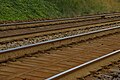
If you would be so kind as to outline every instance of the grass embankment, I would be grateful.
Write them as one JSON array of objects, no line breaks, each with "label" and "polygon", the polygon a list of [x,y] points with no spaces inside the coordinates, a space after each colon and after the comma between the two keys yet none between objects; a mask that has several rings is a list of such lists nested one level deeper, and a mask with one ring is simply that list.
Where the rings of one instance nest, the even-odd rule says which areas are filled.
[{"label": "grass embankment", "polygon": [[44,18],[52,18],[65,17],[69,17],[81,15],[88,14],[93,14],[109,12],[119,12],[120,10],[120,0],[0,0],[0,21],[13,20],[25,20],[29,19]]}]

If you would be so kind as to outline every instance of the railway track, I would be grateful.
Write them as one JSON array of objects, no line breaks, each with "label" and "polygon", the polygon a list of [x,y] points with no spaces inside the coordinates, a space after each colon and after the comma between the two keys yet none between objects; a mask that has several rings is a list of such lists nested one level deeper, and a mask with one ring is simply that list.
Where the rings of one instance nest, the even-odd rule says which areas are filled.
[{"label": "railway track", "polygon": [[[7,35],[8,33],[4,35],[0,35],[0,50],[0,80],[66,80],[87,79],[92,76],[92,78],[94,78],[92,72],[97,72],[94,70],[101,70],[101,66],[108,64],[112,61],[116,61],[120,59],[120,29],[119,22],[120,24],[119,14],[114,15],[113,14],[105,16],[103,15],[102,19],[100,19],[101,15],[99,15],[95,17],[89,17],[86,19],[80,18],[60,20],[47,21],[40,22],[35,22],[8,24],[4,24],[0,25],[1,31],[2,32],[8,32],[13,30],[17,30],[15,35],[9,34],[11,35]],[[24,33],[18,34],[21,30],[29,28],[29,29],[34,28],[34,29],[39,27],[41,24],[44,28],[37,32],[29,32],[30,30],[29,31],[28,29],[28,33]],[[57,28],[51,28],[53,25],[53,27],[57,26]],[[86,22],[90,22],[87,25]],[[97,22],[90,21],[93,20]],[[65,26],[63,27],[58,27],[60,26]]]},{"label": "railway track", "polygon": [[120,66],[119,68],[120,64],[120,57],[117,56],[120,56],[120,49],[118,50],[117,50],[102,56],[94,59],[85,63],[82,64],[74,67],[58,74],[46,79],[47,80],[119,80],[120,78]]},{"label": "railway track", "polygon": [[[115,13],[113,14],[104,14],[93,16],[89,16],[81,18],[83,19],[79,18],[71,18],[65,19],[45,21],[28,22],[24,23],[5,24],[1,24],[0,27],[1,30],[0,35],[0,42],[1,42],[6,40],[6,37],[8,41],[9,38],[18,36],[27,35],[27,34],[29,35],[39,33],[58,30],[66,29],[71,28],[83,26],[93,24],[104,23],[116,21],[116,22],[120,20],[119,19],[120,14],[119,13]],[[27,27],[29,26],[26,26],[30,24],[32,24],[31,27]],[[47,25],[42,25],[42,23],[46,23],[45,24],[47,23]],[[36,27],[37,23],[39,23],[38,27],[37,25]],[[53,22],[57,22],[57,24],[54,24],[55,23]],[[102,17],[100,16],[106,16],[104,17],[100,18]],[[63,21],[62,23],[58,21]],[[51,22],[53,23],[53,24],[48,23]],[[6,29],[4,31],[4,28],[8,28]],[[13,30],[13,26],[15,27]],[[29,37],[25,37],[23,38],[27,38]],[[23,26],[24,24],[25,28]],[[14,40],[16,40],[15,37]],[[19,29],[18,27],[19,25]]]},{"label": "railway track", "polygon": [[[38,43],[21,47],[0,51],[0,63],[1,61],[0,68],[0,80],[44,80],[44,79],[48,80],[55,75],[70,69],[79,65],[85,64],[84,63],[100,57],[119,49],[120,45],[120,26],[113,26],[115,27],[111,27],[103,29],[92,31],[84,33],[71,36],[52,40]],[[62,76],[55,78],[55,80],[57,79],[66,80],[66,77],[63,76],[61,77]],[[71,78],[67,80],[74,80],[74,78],[67,77],[69,78]],[[116,56],[119,57],[120,53]]]},{"label": "railway track", "polygon": [[[74,20],[74,22],[68,23],[64,22],[64,24],[60,23],[62,24],[55,25],[41,26],[40,25],[37,27],[36,27],[33,25],[31,26],[35,28],[30,28],[28,27],[24,29],[15,29],[11,30],[11,29],[1,31],[0,34],[1,34],[0,37],[1,38],[13,36],[17,36],[27,34],[38,33],[47,31],[56,30],[64,29],[69,28],[79,27],[82,26],[94,24],[103,23],[109,22],[118,21],[120,20],[120,17],[119,16],[115,17],[117,16],[113,17],[112,17],[104,19],[98,18],[86,20],[84,20],[78,21],[80,20],[76,21],[78,20]],[[7,28],[8,27],[4,27],[2,28]],[[27,26],[26,24],[25,26]],[[22,27],[21,25],[20,27]],[[10,28],[12,28],[11,26]],[[0,27],[1,28],[3,27]],[[8,33],[10,34],[7,34]]]},{"label": "railway track", "polygon": [[[120,13],[110,13],[106,14],[92,15],[84,16],[72,18],[67,18],[59,19],[49,20],[37,21],[27,22],[13,23],[4,24],[0,24],[0,28],[1,32],[2,30],[17,29],[29,28],[32,27],[30,28],[34,27],[32,28],[40,26],[55,25],[64,24],[69,23],[73,23],[78,21],[78,22],[82,21],[83,22],[88,20],[92,20],[102,18],[118,17],[120,16]],[[29,24],[31,25],[28,25]]]},{"label": "railway track", "polygon": [[[86,26],[85,28],[85,25],[82,29],[81,27],[79,28],[70,29],[66,30],[62,30],[64,31],[62,33],[60,29],[60,32],[56,31],[53,32],[55,33],[42,34],[44,35],[38,36],[32,35],[32,37],[26,38],[22,37],[22,39],[19,39],[18,37],[14,39],[8,38],[11,40],[4,40],[6,39],[1,40],[4,42],[1,42],[1,45],[0,50],[5,50],[6,49],[13,48],[26,45],[36,43],[50,40],[54,39],[61,38],[69,36],[77,35],[78,34],[87,32],[92,31],[99,30],[100,29],[104,29],[112,27],[119,25],[119,22],[118,24],[108,23],[106,25],[106,22],[103,26],[103,22],[102,24],[99,24],[95,26],[91,25],[92,26]],[[28,36],[27,34],[26,36]]]},{"label": "railway track", "polygon": [[[52,27],[56,27],[55,28],[51,28],[52,26],[47,26],[49,27],[47,28],[44,27],[43,29],[41,28],[37,30],[38,29],[29,29],[29,28],[26,30],[22,30],[24,29],[18,30],[20,29],[13,31],[15,30],[5,31],[1,31],[0,34],[0,50],[4,50],[6,49],[13,48],[26,45],[40,42],[49,40],[53,39],[58,38],[69,36],[81,33],[88,31],[90,31],[91,29],[91,31],[103,28],[107,28],[110,27],[117,26],[120,22],[119,16],[115,16],[111,18],[101,19],[96,20],[96,18],[94,22],[90,20],[94,20],[92,19],[89,20],[91,21],[87,20],[91,23],[86,22],[86,21],[83,23],[84,22],[80,23],[75,20],[77,22],[73,23],[72,22],[72,26],[70,23],[63,26],[64,25],[54,26]],[[101,27],[105,25],[108,27]],[[112,26],[108,26],[110,25],[114,25]]]}]

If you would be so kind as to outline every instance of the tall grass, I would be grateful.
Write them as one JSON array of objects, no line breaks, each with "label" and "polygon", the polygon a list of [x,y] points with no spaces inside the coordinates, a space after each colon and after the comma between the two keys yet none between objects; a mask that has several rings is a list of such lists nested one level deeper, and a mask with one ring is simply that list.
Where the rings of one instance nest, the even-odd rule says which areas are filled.
[{"label": "tall grass", "polygon": [[55,17],[60,16],[60,12],[58,10],[57,12],[57,7],[53,4],[50,3],[50,2],[42,0],[0,0],[0,20],[23,20],[35,18],[42,18],[51,17]]},{"label": "tall grass", "polygon": [[29,19],[44,18],[50,18],[65,17],[69,17],[81,15],[90,14],[100,13],[111,12],[119,12],[120,10],[120,0],[0,0],[0,21],[5,20],[25,20]]}]

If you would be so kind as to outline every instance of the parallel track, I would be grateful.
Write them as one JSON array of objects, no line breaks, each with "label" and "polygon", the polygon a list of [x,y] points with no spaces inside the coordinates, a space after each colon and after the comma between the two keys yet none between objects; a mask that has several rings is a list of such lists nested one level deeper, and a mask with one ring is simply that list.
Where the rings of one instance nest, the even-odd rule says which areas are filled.
[{"label": "parallel track", "polygon": [[[97,37],[98,33],[100,36],[105,35],[104,31],[109,32],[106,34],[110,34],[115,33],[120,31],[120,29],[119,31],[120,26],[117,26],[115,27],[104,29],[98,30],[85,33],[75,35],[61,38],[51,40],[37,43],[36,44],[32,44],[23,46],[10,49],[5,50],[1,50],[0,53],[1,54],[0,57],[1,61],[3,61],[10,58],[10,57],[13,58],[14,58],[16,54],[16,57],[19,57],[19,55],[23,55],[38,52],[36,51],[48,49],[54,47],[60,47],[58,46],[68,44],[79,41],[86,39],[84,40],[91,38],[90,36],[92,35],[93,37]],[[7,53],[11,53],[13,55],[9,57],[10,56],[6,56]],[[67,43],[64,43],[65,40],[65,42],[68,41]],[[57,43],[57,45],[54,45],[55,44]],[[5,57],[2,56],[6,55],[5,56]],[[22,53],[20,52],[23,51]],[[53,45],[51,45],[52,43]],[[35,51],[34,49],[35,47]],[[101,34],[102,33],[104,34]],[[77,39],[79,40],[76,40]],[[42,49],[39,49],[40,48]]]},{"label": "parallel track", "polygon": [[[90,65],[94,63],[99,63],[96,65],[100,64],[99,61],[109,57],[114,58],[111,56],[116,56],[114,55],[119,56],[120,54],[120,49],[118,50],[117,50],[102,56],[87,62],[79,65],[70,69],[60,73],[51,77],[46,79],[47,80],[55,80],[53,79],[57,80],[55,79],[65,80],[69,79],[70,80],[75,80],[75,76],[76,78],[76,80],[97,80],[98,79],[103,80],[105,79],[101,76],[103,75],[100,76],[102,77],[98,76],[102,73],[97,73],[97,70],[96,72],[94,71],[93,73],[92,69],[93,69],[95,68],[91,68],[91,71],[89,68],[87,71],[87,72],[91,72],[91,74],[87,75],[89,76],[83,77],[84,76],[80,77],[77,75],[81,75],[83,75],[82,73],[83,71],[78,73],[80,73],[81,74],[76,75],[75,72],[74,71],[78,72],[78,70],[81,71],[78,69],[80,69],[86,66]],[[116,76],[120,76],[119,74],[120,72],[120,67],[118,67],[118,71],[119,70],[117,75],[116,73]],[[105,80],[109,80],[111,79],[107,79],[107,77],[110,77],[108,76],[105,76],[105,73],[103,71],[104,76],[103,74],[104,77],[106,77],[106,79]],[[117,60],[115,61],[120,60],[120,57],[115,57],[119,59],[115,59]],[[74,73],[75,75],[71,75],[69,74]],[[69,76],[66,77],[66,75],[69,75]],[[104,65],[106,65],[105,62]],[[59,78],[62,77],[62,79]],[[110,62],[113,60],[109,61]],[[100,65],[99,67],[101,67]],[[85,69],[87,69],[86,67]],[[117,73],[117,70],[116,71]],[[95,75],[97,76],[94,76]]]},{"label": "parallel track", "polygon": [[[120,26],[116,26],[116,27],[94,31],[89,32],[72,36],[58,39],[53,40],[44,42],[16,48],[2,51],[0,53],[0,63],[1,61],[0,70],[0,79],[3,80],[15,80],[22,79],[41,80],[46,79],[59,73],[89,61],[107,54],[108,53],[112,52],[114,50],[118,50],[120,46],[120,34]],[[87,54],[91,54],[91,56],[89,55]]]},{"label": "parallel track", "polygon": [[[82,25],[78,23],[74,23],[78,25],[76,26],[75,24],[74,27],[72,23],[72,25],[68,24],[69,25],[71,26],[67,26],[52,28],[50,28],[46,29],[48,28],[43,29],[43,32],[41,28],[39,32],[39,29],[38,32],[35,32],[31,30],[25,31],[24,29],[21,33],[21,29],[20,31],[15,31],[15,33],[12,29],[9,33],[9,31],[1,32],[0,44],[1,44],[0,50],[2,50],[16,47],[25,45],[33,43],[41,42],[42,41],[49,40],[53,39],[57,37],[57,38],[65,35],[68,36],[70,33],[70,35],[74,35],[74,33],[75,31],[79,33],[80,32],[86,32],[88,29],[88,31],[93,29],[95,28],[96,30],[100,28],[104,28],[102,26],[106,25],[106,26],[113,25],[117,26],[120,22],[119,19],[120,21],[119,16],[117,19],[116,17],[114,21],[114,18],[109,19],[111,20],[107,19],[109,20],[105,19],[108,21],[102,21],[102,19],[94,22],[90,23],[84,25],[84,24]],[[55,37],[53,36],[56,35]],[[112,27],[114,26],[110,26]],[[48,30],[49,29],[51,30]]]},{"label": "parallel track", "polygon": [[[81,28],[76,28],[64,30],[60,30],[60,32],[58,31],[54,31],[52,32],[54,33],[50,32],[43,34],[42,33],[39,35],[40,34],[36,35],[38,34],[33,34],[28,37],[30,38],[27,37],[28,35],[23,35],[25,36],[20,39],[19,37],[15,37],[11,38],[8,37],[8,41],[5,37],[5,40],[4,38],[0,40],[1,45],[0,49],[7,49],[17,47],[26,45],[36,43],[50,40],[54,39],[61,38],[69,36],[71,36],[84,33],[87,32],[93,31],[101,29],[104,29],[120,25],[119,23],[117,24],[113,24],[113,23],[118,23],[116,22],[111,23],[99,24],[98,23],[95,27],[95,25],[80,27]],[[24,37],[26,36],[27,38]],[[1,42],[2,41],[4,42]]]},{"label": "parallel track", "polygon": [[[74,35],[76,34],[75,31],[79,33],[81,32],[85,32],[91,30],[95,28],[97,31],[97,26],[98,28],[98,29],[102,27],[100,26],[107,25],[113,25],[118,26],[116,25],[120,23],[120,15],[119,13],[116,13],[112,14],[103,14],[90,16],[84,17],[72,18],[64,19],[45,21],[29,22],[22,23],[8,24],[1,24],[1,30],[2,28],[6,28],[6,29],[1,31],[0,34],[0,50],[3,50],[16,47],[27,45],[33,43],[37,43],[43,41],[49,40],[57,38],[66,37],[64,36]],[[26,26],[30,24],[34,24],[30,26],[32,27],[28,27]],[[39,26],[35,26],[38,22],[39,24]],[[44,23],[46,24],[42,26],[42,23]],[[59,21],[63,21],[64,22],[59,22]],[[14,29],[12,28],[14,25]],[[53,23],[52,25],[50,24]],[[22,26],[24,25],[25,27]],[[54,23],[55,21],[55,25]],[[49,23],[50,22],[52,23]]]},{"label": "parallel track", "polygon": [[[45,26],[44,27],[40,26],[33,28],[29,28],[29,27],[25,29],[21,29],[11,30],[10,29],[5,31],[6,30],[1,31],[0,34],[0,38],[3,38],[13,36],[18,36],[22,35],[29,34],[37,33],[50,31],[64,29],[77,27],[90,25],[93,24],[97,24],[111,22],[119,21],[120,19],[119,15],[118,17],[109,18],[103,19],[91,19],[87,21],[86,19],[86,21],[78,22],[76,20],[72,23],[66,23],[57,25],[53,25]],[[33,25],[32,25],[33,27],[35,26]],[[25,26],[27,26],[26,24]],[[22,27],[21,25],[20,27]],[[11,26],[10,28],[12,28]],[[7,34],[8,33],[10,34]]]},{"label": "parallel track", "polygon": [[104,17],[102,18],[109,17],[113,17],[117,16],[115,17],[120,16],[120,13],[106,13],[108,14],[104,14],[92,15],[84,16],[72,18],[66,18],[58,19],[50,20],[36,21],[26,22],[12,23],[4,24],[0,24],[0,27],[4,27],[7,26],[5,27],[11,26],[22,25],[31,24],[42,23],[46,23],[50,24],[50,22],[54,22],[61,23],[62,20],[63,22],[62,21],[63,25],[65,22],[70,22],[68,21],[72,22],[72,20],[76,20],[81,19],[85,20],[85,18],[88,19],[86,18],[90,19],[88,18],[94,18],[95,20],[95,17],[100,17],[98,18]]},{"label": "parallel track", "polygon": [[[82,79],[85,76],[90,74],[90,71],[94,70],[95,67],[99,68],[104,65],[110,63],[108,62],[116,60],[115,61],[120,59],[120,26],[118,25],[119,21],[119,18],[115,18],[118,19],[117,22],[103,23],[100,25],[95,26],[95,27],[100,29],[92,29],[94,26],[86,27],[86,31],[88,28],[89,30],[82,33],[79,33],[72,35],[60,37],[46,41],[39,42],[34,44],[31,44],[14,48],[4,50],[0,50],[0,80],[45,80],[43,79],[50,80],[69,80]],[[98,61],[100,64],[99,66],[97,63]],[[98,28],[101,27],[102,26],[103,28]],[[88,68],[87,70],[86,72],[86,68]],[[82,78],[78,78],[78,77],[82,77]],[[90,65],[93,64],[94,66]],[[75,29],[76,28],[72,29],[75,30]],[[22,24],[17,24],[20,25]]]}]

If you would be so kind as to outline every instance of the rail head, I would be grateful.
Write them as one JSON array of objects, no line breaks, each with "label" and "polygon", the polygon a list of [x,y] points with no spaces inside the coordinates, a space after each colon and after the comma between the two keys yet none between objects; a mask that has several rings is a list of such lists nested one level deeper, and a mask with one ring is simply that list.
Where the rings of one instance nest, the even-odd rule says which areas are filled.
[{"label": "rail head", "polygon": [[68,39],[78,37],[87,35],[101,32],[115,29],[119,29],[120,27],[120,26],[117,26],[113,27],[104,29],[96,30],[97,31],[92,31],[88,32],[75,35],[65,37],[61,38],[59,38],[51,40],[46,41],[33,44],[31,44],[19,47],[9,49],[5,50],[0,50],[0,54],[9,52],[19,50],[25,48],[27,48],[40,45],[50,43],[59,41]]},{"label": "rail head", "polygon": [[114,55],[118,53],[120,53],[120,49],[115,51],[114,51],[105,55],[100,57],[87,62],[72,68],[60,73],[46,79],[44,80],[52,80],[57,78],[61,76],[71,72],[75,70],[79,69],[85,66],[93,63],[99,61],[108,57]]},{"label": "rail head", "polygon": [[[62,21],[71,20],[82,19],[84,17],[77,17],[75,18],[65,18],[57,19],[45,20],[34,21],[28,22],[24,22],[12,23],[4,24],[0,24],[0,28],[2,26],[9,26],[20,25],[31,24],[42,23],[53,22]],[[92,16],[88,16],[87,18],[91,17]]]}]

